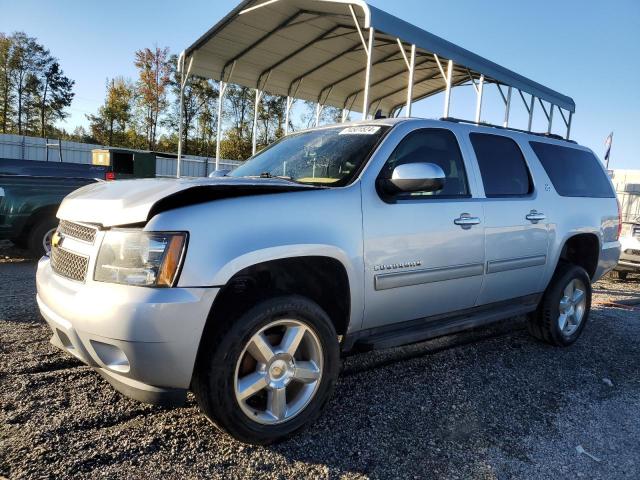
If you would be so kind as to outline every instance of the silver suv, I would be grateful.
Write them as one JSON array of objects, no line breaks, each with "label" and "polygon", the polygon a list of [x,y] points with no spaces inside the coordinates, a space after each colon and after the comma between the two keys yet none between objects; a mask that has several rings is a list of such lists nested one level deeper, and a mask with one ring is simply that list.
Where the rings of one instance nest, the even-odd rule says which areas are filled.
[{"label": "silver suv", "polygon": [[527,313],[532,335],[558,347],[574,343],[586,325],[591,303],[591,283],[612,269],[620,258],[619,213],[613,188],[600,162],[590,150],[567,141],[510,130],[445,121],[401,119],[332,126],[288,135],[224,178],[124,180],[87,186],[67,196],[59,210],[60,225],[53,239],[52,254],[39,262],[37,277],[38,306],[53,332],[52,342],[94,368],[121,393],[144,402],[177,406],[191,389],[202,411],[211,421],[242,441],[265,444],[290,435],[318,416],[332,393],[343,354],[413,343]]}]

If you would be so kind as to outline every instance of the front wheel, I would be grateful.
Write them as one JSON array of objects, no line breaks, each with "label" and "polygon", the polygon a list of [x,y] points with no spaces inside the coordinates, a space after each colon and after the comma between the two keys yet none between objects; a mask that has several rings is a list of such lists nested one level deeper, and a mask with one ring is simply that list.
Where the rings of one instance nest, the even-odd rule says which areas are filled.
[{"label": "front wheel", "polygon": [[39,258],[50,253],[52,238],[55,232],[59,222],[55,217],[47,217],[40,220],[32,226],[28,234],[27,241],[27,247],[30,254],[35,258]]},{"label": "front wheel", "polygon": [[582,267],[571,264],[562,263],[558,267],[544,295],[541,303],[537,311],[530,315],[528,327],[531,334],[537,338],[550,344],[558,346],[568,346],[574,343],[579,337],[587,322],[590,311],[592,292],[590,277]]},{"label": "front wheel", "polygon": [[260,303],[238,319],[230,320],[216,332],[204,339],[193,384],[193,389],[201,409],[213,423],[241,441],[249,443],[266,444],[285,438],[317,418],[332,392],[338,372],[339,350],[336,332],[328,316],[318,305],[302,297],[286,296]]}]

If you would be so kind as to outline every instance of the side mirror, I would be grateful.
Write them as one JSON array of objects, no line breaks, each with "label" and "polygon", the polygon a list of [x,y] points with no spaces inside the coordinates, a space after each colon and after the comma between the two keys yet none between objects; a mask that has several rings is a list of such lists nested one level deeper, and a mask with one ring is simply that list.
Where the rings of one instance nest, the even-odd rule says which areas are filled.
[{"label": "side mirror", "polygon": [[393,171],[391,178],[385,179],[380,179],[380,185],[385,192],[389,194],[423,192],[436,192],[443,189],[446,181],[446,176],[442,168],[435,164],[431,163],[408,163],[396,167]]}]

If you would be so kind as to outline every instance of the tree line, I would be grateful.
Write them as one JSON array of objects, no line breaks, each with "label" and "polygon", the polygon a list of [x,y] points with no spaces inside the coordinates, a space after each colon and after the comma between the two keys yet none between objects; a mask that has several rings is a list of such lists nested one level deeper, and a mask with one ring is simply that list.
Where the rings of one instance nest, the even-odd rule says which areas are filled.
[{"label": "tree line", "polygon": [[[2,132],[49,137],[128,148],[169,152],[177,152],[180,127],[180,93],[181,79],[177,69],[178,57],[165,47],[142,48],[134,53],[133,62],[136,69],[136,79],[116,75],[106,80],[103,102],[95,113],[86,115],[89,127],[79,126],[70,132],[55,125],[68,116],[68,109],[72,103],[74,81],[65,76],[57,59],[35,39],[21,32],[10,35],[0,34],[0,128]],[[212,80],[191,76],[185,85],[182,109],[182,136],[183,153],[211,157],[215,156],[217,135],[219,83]],[[255,92],[251,89],[229,84],[224,99],[221,156],[228,159],[247,159],[252,151]],[[286,97],[265,93],[258,107],[257,145],[261,148],[284,136]],[[315,104],[304,102],[294,109],[299,115],[290,117],[290,131],[312,126],[315,121]],[[339,109],[325,108],[322,114],[321,123],[338,121],[343,113]]]},{"label": "tree line", "polygon": [[23,135],[36,135],[45,137],[54,132],[56,123],[68,116],[66,109],[70,106],[74,96],[73,89],[74,81],[65,76],[57,58],[34,38],[20,31],[8,36],[0,31],[0,132],[5,133],[15,133]]}]

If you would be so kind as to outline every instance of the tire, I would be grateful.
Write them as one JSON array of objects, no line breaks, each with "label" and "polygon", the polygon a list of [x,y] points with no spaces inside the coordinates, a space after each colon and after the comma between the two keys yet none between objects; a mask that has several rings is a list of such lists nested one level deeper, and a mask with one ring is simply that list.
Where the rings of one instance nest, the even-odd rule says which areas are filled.
[{"label": "tire", "polygon": [[[332,394],[339,369],[339,346],[336,332],[327,314],[314,302],[299,296],[283,296],[259,303],[237,319],[224,319],[220,326],[209,330],[202,342],[192,385],[199,407],[212,423],[238,440],[246,443],[266,445],[286,438],[315,420],[320,414]],[[288,355],[282,350],[285,343],[283,332],[288,334],[301,325],[308,329],[302,336],[294,358],[278,357]],[[272,349],[280,353],[261,363],[255,353],[258,341],[253,341],[261,334]],[[242,389],[242,382],[249,378],[261,378],[262,374],[267,383],[242,400],[241,396],[253,389]],[[320,367],[310,375],[303,365],[316,365]],[[284,408],[267,408],[278,403],[277,398],[284,398]],[[307,356],[315,358],[315,363],[303,362]],[[286,394],[280,397],[283,381]],[[309,380],[313,375],[320,375],[316,381]],[[307,372],[306,380],[300,379]],[[277,410],[287,413],[274,414]],[[264,331],[270,324],[274,327]]]},{"label": "tire", "polygon": [[628,274],[626,271],[612,270],[610,274],[611,278],[616,279],[623,280],[627,280]]},{"label": "tire", "polygon": [[[588,320],[591,304],[592,291],[590,277],[583,268],[572,264],[563,263],[559,264],[536,312],[530,315],[528,319],[528,329],[533,336],[551,345],[565,347],[573,344],[580,336]],[[578,291],[582,291],[583,295],[580,301],[577,300],[579,296]],[[567,295],[571,290],[570,285],[574,285],[573,294]],[[567,301],[570,295],[572,301]]]},{"label": "tire", "polygon": [[59,222],[55,217],[45,217],[36,222],[30,229],[27,235],[27,239],[26,243],[27,249],[30,255],[36,258],[40,258],[44,255],[49,253],[45,248],[44,243],[47,235],[53,233],[57,227]]},{"label": "tire", "polygon": [[11,239],[11,241],[15,247],[22,249],[27,249],[27,242],[25,238],[23,237],[18,237],[20,238],[15,238]]}]

